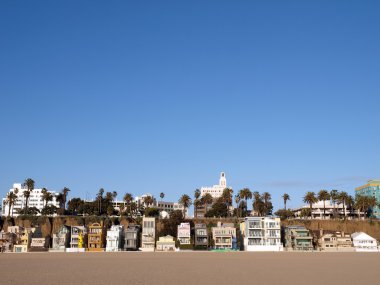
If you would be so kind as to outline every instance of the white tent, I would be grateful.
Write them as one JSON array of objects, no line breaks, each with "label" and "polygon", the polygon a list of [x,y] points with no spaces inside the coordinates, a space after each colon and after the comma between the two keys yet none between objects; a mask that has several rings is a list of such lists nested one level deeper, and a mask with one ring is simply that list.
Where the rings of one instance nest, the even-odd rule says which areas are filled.
[{"label": "white tent", "polygon": [[379,251],[378,248],[376,239],[370,236],[363,232],[356,232],[351,235],[351,236],[355,250],[359,252],[375,252]]}]

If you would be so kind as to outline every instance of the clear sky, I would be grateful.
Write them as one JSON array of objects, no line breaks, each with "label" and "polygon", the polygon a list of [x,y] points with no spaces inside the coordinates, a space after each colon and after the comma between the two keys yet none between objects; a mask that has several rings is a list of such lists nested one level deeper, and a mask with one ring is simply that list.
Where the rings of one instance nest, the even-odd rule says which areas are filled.
[{"label": "clear sky", "polygon": [[127,191],[137,195],[149,192],[155,195],[164,192],[168,200],[177,200],[182,193],[193,195],[194,189],[218,183],[219,171],[225,171],[228,183],[235,191],[248,186],[252,191],[271,192],[276,209],[281,205],[281,195],[286,191],[291,197],[290,206],[299,206],[306,191],[339,189],[354,194],[354,188],[365,183],[367,179],[380,178],[380,15],[380,1],[350,1],[346,0],[290,1],[90,1],[0,1],[0,197],[4,196],[14,182],[20,182],[29,177],[34,178],[37,187],[59,190],[66,186],[72,189],[69,197],[93,198],[100,187],[119,193],[118,199]]}]

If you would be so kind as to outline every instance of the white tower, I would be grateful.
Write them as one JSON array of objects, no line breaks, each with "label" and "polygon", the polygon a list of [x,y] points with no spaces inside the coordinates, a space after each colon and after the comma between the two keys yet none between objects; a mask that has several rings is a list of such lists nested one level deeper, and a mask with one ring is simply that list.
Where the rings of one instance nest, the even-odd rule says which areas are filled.
[{"label": "white tower", "polygon": [[225,173],[223,172],[221,172],[220,176],[219,185],[225,188],[227,184],[226,182]]}]

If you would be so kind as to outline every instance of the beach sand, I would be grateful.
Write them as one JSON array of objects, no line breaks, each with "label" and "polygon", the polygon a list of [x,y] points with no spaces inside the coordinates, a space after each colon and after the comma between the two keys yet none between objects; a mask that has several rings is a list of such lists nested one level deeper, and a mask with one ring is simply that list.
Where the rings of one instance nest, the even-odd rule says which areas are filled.
[{"label": "beach sand", "polygon": [[15,254],[0,254],[0,284],[89,284],[93,285],[100,284],[188,284],[256,284],[289,284],[293,285],[362,284],[367,283],[377,284],[379,280],[380,253],[374,253],[273,253],[258,253],[236,252],[227,253],[209,252],[142,253],[138,252],[103,253],[37,253]]}]

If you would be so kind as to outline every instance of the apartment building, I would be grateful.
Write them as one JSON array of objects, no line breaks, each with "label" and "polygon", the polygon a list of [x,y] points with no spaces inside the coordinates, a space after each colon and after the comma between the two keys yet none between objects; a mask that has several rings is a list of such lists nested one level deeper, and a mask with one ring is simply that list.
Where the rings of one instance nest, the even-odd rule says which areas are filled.
[{"label": "apartment building", "polygon": [[291,251],[289,250],[300,251],[310,251],[314,249],[313,244],[313,237],[309,230],[307,229],[303,226],[288,226],[284,228],[284,246],[286,250]]},{"label": "apartment building", "polygon": [[208,232],[206,224],[202,223],[196,223],[194,226],[194,244],[196,249],[207,249],[208,247]]},{"label": "apartment building", "polygon": [[0,251],[3,252],[12,252],[17,239],[17,237],[15,233],[1,231],[0,234]]},{"label": "apartment building", "polygon": [[139,225],[129,224],[127,228],[125,230],[125,235],[124,250],[129,251],[135,251],[139,249],[140,245],[140,227]]},{"label": "apartment building", "polygon": [[[15,183],[8,193],[12,192],[16,194],[17,198],[16,202],[11,209],[10,213],[12,217],[16,217],[20,215],[20,210],[24,208],[26,204],[26,199],[23,193],[28,188],[23,184],[19,183]],[[36,188],[30,192],[30,195],[28,203],[28,208],[35,207],[41,212],[45,205],[43,198],[42,189]],[[59,209],[59,203],[56,199],[59,193],[53,191],[49,191],[52,195],[53,199],[46,204],[55,206]],[[6,198],[2,198],[2,216],[8,215],[9,210],[9,206],[6,202]]]},{"label": "apartment building", "polygon": [[142,239],[140,251],[154,251],[155,247],[156,224],[155,218],[153,217],[145,217],[144,215],[142,223]]},{"label": "apartment building", "polygon": [[35,227],[25,227],[25,228],[15,226],[17,227],[10,227],[7,229],[11,232],[12,232],[17,229],[18,234],[16,243],[14,246],[13,251],[19,253],[24,253],[29,251],[30,246],[33,232],[35,231]]},{"label": "apartment building", "polygon": [[190,223],[180,223],[182,224],[178,225],[177,232],[177,238],[178,240],[180,245],[190,245],[191,241],[191,234]]},{"label": "apartment building", "polygon": [[[369,180],[368,183],[362,186],[356,188],[355,191],[357,195],[361,195],[371,197],[375,197],[377,201],[380,201],[380,180]],[[377,205],[372,209],[371,210],[371,216],[375,217],[379,219],[380,219],[380,209],[379,205]]]},{"label": "apartment building", "polygon": [[120,225],[112,225],[110,229],[107,231],[106,242],[106,251],[108,252],[121,251],[123,247],[124,243],[124,226]]},{"label": "apartment building", "polygon": [[71,235],[70,248],[65,249],[68,252],[84,252],[86,247],[87,235],[87,231],[86,227],[82,226],[71,226]]},{"label": "apartment building", "polygon": [[244,247],[245,251],[283,251],[283,246],[281,243],[281,235],[280,218],[266,217],[246,217],[244,223],[245,223],[244,240]]},{"label": "apartment building", "polygon": [[216,227],[212,227],[212,236],[214,245],[214,249],[237,249],[236,229],[233,223],[226,223],[218,222]]},{"label": "apartment building", "polygon": [[88,237],[88,251],[104,251],[105,235],[105,229],[102,222],[100,223],[93,223],[93,224],[89,226]]},{"label": "apartment building", "polygon": [[351,237],[350,235],[344,232],[334,231],[325,231],[321,228],[318,232],[319,234],[317,235],[318,239],[318,244],[319,250],[324,251],[354,251],[352,242]]}]

